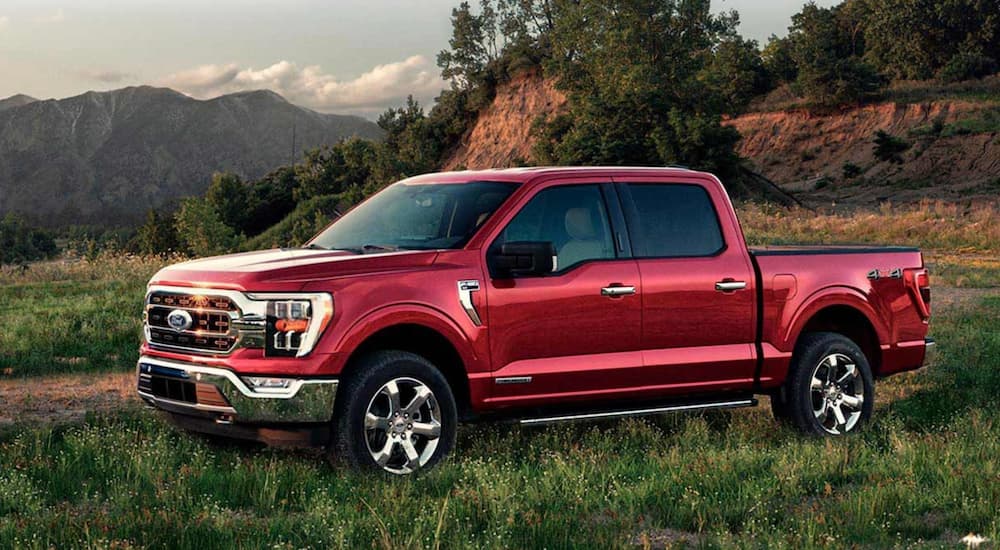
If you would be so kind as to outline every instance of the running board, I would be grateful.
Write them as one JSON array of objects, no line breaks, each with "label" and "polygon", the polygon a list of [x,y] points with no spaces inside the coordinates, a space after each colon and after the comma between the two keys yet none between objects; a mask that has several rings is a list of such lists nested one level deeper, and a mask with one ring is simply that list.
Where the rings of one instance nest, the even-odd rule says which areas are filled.
[{"label": "running board", "polygon": [[758,401],[754,398],[744,399],[672,405],[648,408],[632,409],[598,412],[520,419],[519,423],[523,425],[535,425],[586,420],[614,418],[652,415],[673,412],[693,411],[697,410],[738,408],[756,406]]}]

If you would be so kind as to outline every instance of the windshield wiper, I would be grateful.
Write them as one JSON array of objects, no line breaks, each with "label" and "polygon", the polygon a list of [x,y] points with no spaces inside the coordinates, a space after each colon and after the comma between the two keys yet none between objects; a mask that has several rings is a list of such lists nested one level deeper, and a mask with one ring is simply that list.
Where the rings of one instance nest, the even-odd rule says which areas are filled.
[{"label": "windshield wiper", "polygon": [[300,247],[304,249],[323,250],[328,250],[328,249],[324,247],[314,243],[310,243],[310,244]]},{"label": "windshield wiper", "polygon": [[401,247],[389,245],[369,244],[365,244],[360,248],[365,252],[393,251],[399,251]]}]

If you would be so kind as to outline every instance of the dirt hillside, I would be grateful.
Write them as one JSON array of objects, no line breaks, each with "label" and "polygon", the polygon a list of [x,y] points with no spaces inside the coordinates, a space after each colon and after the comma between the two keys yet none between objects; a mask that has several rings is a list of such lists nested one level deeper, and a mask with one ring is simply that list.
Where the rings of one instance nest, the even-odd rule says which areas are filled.
[{"label": "dirt hillside", "polygon": [[[739,154],[748,159],[758,171],[787,190],[812,202],[831,200],[865,203],[887,200],[906,202],[928,198],[955,199],[977,197],[995,197],[1000,191],[1000,139],[995,128],[998,106],[960,101],[935,101],[915,104],[880,103],[829,115],[812,115],[807,112],[750,113],[728,121],[743,135],[738,147]],[[900,153],[897,161],[881,161],[874,156],[874,137],[880,129],[904,141],[908,149]],[[858,173],[852,176],[847,174],[851,169]]]},{"label": "dirt hillside", "polygon": [[530,162],[535,141],[531,134],[532,125],[539,115],[557,112],[566,102],[566,96],[554,87],[554,83],[543,79],[536,73],[532,72],[515,77],[511,82],[501,85],[498,89],[493,104],[481,113],[473,128],[445,164],[446,170],[514,167]]},{"label": "dirt hillside", "polygon": [[[996,198],[1000,193],[1000,104],[962,101],[935,101],[910,104],[880,103],[826,115],[811,114],[805,111],[749,113],[726,121],[743,134],[737,151],[749,161],[751,168],[806,203],[873,205],[883,201],[908,202],[924,199]],[[506,167],[532,163],[532,125],[539,115],[555,113],[567,103],[565,95],[536,73],[529,73],[499,87],[493,104],[483,112],[461,144],[445,163],[445,169]],[[906,148],[894,162],[875,159],[873,139],[880,129],[904,141]]]}]

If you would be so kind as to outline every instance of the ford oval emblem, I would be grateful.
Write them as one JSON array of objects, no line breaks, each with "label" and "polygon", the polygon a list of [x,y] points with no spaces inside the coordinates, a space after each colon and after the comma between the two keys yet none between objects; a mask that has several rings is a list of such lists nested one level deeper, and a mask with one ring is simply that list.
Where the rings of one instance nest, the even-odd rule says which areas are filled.
[{"label": "ford oval emblem", "polygon": [[170,312],[167,317],[167,323],[174,331],[183,331],[188,329],[192,326],[193,322],[191,315],[185,310],[177,309]]}]

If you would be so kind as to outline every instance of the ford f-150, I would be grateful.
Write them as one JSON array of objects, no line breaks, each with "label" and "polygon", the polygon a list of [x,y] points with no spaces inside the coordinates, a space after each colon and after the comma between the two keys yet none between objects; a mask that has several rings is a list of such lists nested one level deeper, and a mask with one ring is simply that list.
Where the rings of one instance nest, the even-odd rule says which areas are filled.
[{"label": "ford f-150", "polygon": [[163,269],[151,279],[145,301],[145,335],[137,368],[139,396],[187,429],[269,442],[327,445],[330,453],[358,466],[405,474],[433,465],[454,447],[457,421],[510,420],[526,424],[756,405],[756,395],[769,395],[774,416],[811,435],[838,436],[856,431],[872,416],[877,378],[921,367],[929,344],[930,278],[915,248],[849,246],[748,248],[734,209],[720,181],[711,174],[679,168],[533,168],[428,174],[394,183],[343,215],[304,246],[192,260]]}]

